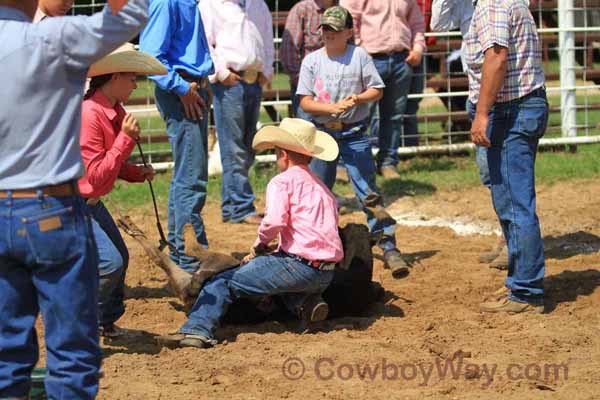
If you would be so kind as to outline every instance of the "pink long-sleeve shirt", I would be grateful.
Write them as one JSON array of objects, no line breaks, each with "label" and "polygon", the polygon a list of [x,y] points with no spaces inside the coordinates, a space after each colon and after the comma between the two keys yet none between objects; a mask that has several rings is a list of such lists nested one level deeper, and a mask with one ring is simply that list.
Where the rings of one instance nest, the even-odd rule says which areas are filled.
[{"label": "pink long-sleeve shirt", "polygon": [[121,130],[122,123],[126,113],[122,106],[118,103],[113,107],[108,99],[100,90],[96,90],[92,96],[83,102],[82,109],[82,121],[80,141],[82,156],[85,168],[85,174],[78,182],[79,190],[82,196],[87,198],[104,196],[111,191],[117,178],[132,182],[143,182],[144,178],[141,167],[126,162],[136,144],[134,140]]},{"label": "pink long-sleeve shirt", "polygon": [[343,249],[338,230],[338,218],[337,203],[335,197],[319,178],[314,175],[307,166],[294,166],[276,176],[269,182],[266,192],[266,212],[258,231],[258,238],[255,245],[262,244],[266,245],[275,238],[279,236],[279,250],[313,261],[340,262],[343,258]]},{"label": "pink long-sleeve shirt", "polygon": [[356,44],[364,48],[369,54],[398,52],[414,50],[423,54],[427,48],[424,35],[425,29],[424,18],[416,0],[340,0],[340,5],[348,9],[353,17],[355,37]]}]

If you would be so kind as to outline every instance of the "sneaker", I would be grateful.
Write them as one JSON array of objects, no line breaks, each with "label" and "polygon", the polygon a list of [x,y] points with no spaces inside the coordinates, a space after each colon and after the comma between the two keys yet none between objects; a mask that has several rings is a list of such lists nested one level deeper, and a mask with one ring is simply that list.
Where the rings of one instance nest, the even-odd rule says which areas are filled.
[{"label": "sneaker", "polygon": [[491,301],[485,302],[480,304],[480,311],[487,313],[503,313],[514,314],[521,313],[542,314],[544,311],[544,305],[536,305],[528,303],[523,303],[515,301],[510,299],[506,296],[500,300],[495,301]]},{"label": "sneaker", "polygon": [[300,320],[305,324],[322,321],[326,319],[328,315],[329,311],[329,307],[320,294],[314,294],[309,296],[301,307],[299,313]]},{"label": "sneaker", "polygon": [[194,334],[173,333],[156,337],[158,342],[163,345],[177,347],[184,347],[207,348],[213,347],[217,343],[215,339],[210,339],[202,335]]},{"label": "sneaker", "polygon": [[498,257],[489,264],[489,267],[501,270],[507,270],[508,268],[508,258],[509,260],[508,248],[505,244],[499,253]]},{"label": "sneaker", "polygon": [[487,251],[485,251],[479,254],[479,262],[482,263],[488,264],[497,259],[500,254],[505,246],[506,248],[506,243],[504,239],[505,238],[501,238],[494,249]]},{"label": "sneaker", "polygon": [[380,169],[380,172],[384,179],[397,179],[401,178],[401,177],[397,170],[395,166],[385,166]]},{"label": "sneaker", "polygon": [[399,250],[394,248],[393,250],[384,251],[384,268],[390,269],[393,277],[397,279],[405,277],[409,274],[410,270],[410,266],[403,258]]}]

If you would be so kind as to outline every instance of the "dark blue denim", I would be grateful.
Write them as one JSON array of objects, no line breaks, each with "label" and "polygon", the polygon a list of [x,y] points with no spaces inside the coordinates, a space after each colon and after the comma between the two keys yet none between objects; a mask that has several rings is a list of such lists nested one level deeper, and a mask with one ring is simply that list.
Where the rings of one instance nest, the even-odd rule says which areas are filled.
[{"label": "dark blue denim", "polygon": [[396,166],[399,161],[397,151],[402,142],[404,126],[404,122],[407,106],[407,97],[410,90],[413,74],[413,70],[411,66],[404,61],[409,52],[394,53],[389,56],[373,58],[375,66],[386,86],[381,100],[377,103],[379,119],[378,136],[379,152],[377,156],[378,167]]},{"label": "dark blue denim", "polygon": [[97,251],[91,231],[90,219],[87,215],[83,201],[79,196],[65,197],[43,197],[40,192],[39,198],[29,199],[0,199],[0,398],[27,397],[31,386],[30,375],[39,358],[39,352],[35,322],[40,310],[43,318],[45,333],[47,375],[45,381],[47,394],[50,399],[94,399],[98,390],[98,376],[101,360],[98,333],[98,266]]},{"label": "dark blue denim", "polygon": [[[403,127],[403,134],[401,138],[401,147],[415,146],[419,146],[419,137],[417,115],[421,99],[419,98],[415,98],[411,99],[407,99],[407,102]],[[411,80],[411,85],[409,94],[422,94],[424,90],[425,80],[423,62],[417,66],[412,68],[413,72]]]},{"label": "dark blue denim", "polygon": [[128,250],[117,226],[109,212],[101,201],[93,206],[87,205],[87,209],[92,218],[92,228],[96,245],[98,249],[100,279],[99,284],[99,320],[101,325],[113,323],[119,319],[125,312],[124,296],[125,278],[128,266],[129,256]]},{"label": "dark blue denim", "polygon": [[476,164],[478,165],[480,180],[481,184],[485,186],[489,189],[491,189],[491,182],[489,169],[487,161],[487,148],[482,146],[476,145]]},{"label": "dark blue denim", "polygon": [[[508,246],[509,256],[508,274],[505,284],[511,293],[510,298],[516,301],[534,304],[543,304],[544,289],[543,284],[545,269],[544,249],[536,209],[535,174],[535,162],[539,138],[545,133],[548,117],[548,105],[545,90],[539,89],[517,100],[504,103],[496,103],[490,111],[487,134],[492,146],[486,150],[490,176],[492,200]],[[475,105],[469,104],[470,117],[474,118]]]},{"label": "dark blue denim", "polygon": [[[186,224],[191,224],[194,229],[198,243],[204,247],[209,247],[201,212],[205,204],[208,178],[208,155],[207,150],[208,110],[204,110],[204,118],[199,121],[190,120],[185,117],[183,106],[177,94],[165,91],[156,85],[155,92],[156,103],[162,117],[165,121],[173,156],[174,164],[173,174],[169,190],[168,207],[168,241],[177,251],[170,250],[170,258],[183,269],[189,272],[195,271],[198,267],[198,262],[195,258],[184,255],[185,245],[183,235],[183,229]],[[199,92],[208,104],[206,90],[200,88]]]},{"label": "dark blue denim", "polygon": [[221,319],[225,314],[230,304],[237,299],[267,296],[280,295],[286,306],[291,311],[296,313],[310,294],[323,292],[329,285],[333,277],[333,271],[321,271],[305,264],[283,253],[277,253],[272,255],[256,257],[247,264],[240,267],[228,270],[213,277],[202,289],[194,305],[187,321],[180,330],[181,333],[198,334],[212,339]]},{"label": "dark blue denim", "polygon": [[[374,194],[380,195],[376,185],[376,169],[372,154],[372,148],[365,134],[367,122],[365,121],[348,131],[338,132],[331,132],[322,126],[318,128],[330,134],[338,141],[339,153],[338,159],[329,162],[313,158],[310,164],[311,169],[325,184],[329,189],[333,188],[335,181],[338,161],[342,160],[347,171],[355,194],[362,205],[367,196]],[[396,249],[395,232],[395,224],[381,224],[365,207],[364,210],[371,233],[383,231],[383,237],[378,245],[385,251]]]},{"label": "dark blue denim", "polygon": [[252,142],[255,135],[259,115],[262,90],[258,83],[248,84],[242,81],[230,87],[224,85],[220,83],[210,84],[213,95],[214,115],[223,169],[222,180],[222,202],[221,209],[223,221],[229,221],[235,223],[241,222],[250,215],[256,214],[254,203],[255,197],[249,181],[248,174],[255,158],[255,153],[252,147]]}]

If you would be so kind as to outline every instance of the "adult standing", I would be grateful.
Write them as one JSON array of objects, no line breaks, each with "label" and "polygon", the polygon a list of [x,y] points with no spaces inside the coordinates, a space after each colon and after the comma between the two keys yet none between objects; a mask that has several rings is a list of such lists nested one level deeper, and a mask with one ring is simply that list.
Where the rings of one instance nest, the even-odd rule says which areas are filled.
[{"label": "adult standing", "polygon": [[548,106],[545,89],[545,81],[541,59],[541,49],[534,20],[529,10],[527,0],[480,0],[475,8],[469,31],[465,37],[466,57],[469,80],[469,110],[472,121],[471,138],[475,144],[485,147],[490,174],[492,200],[508,246],[508,275],[505,282],[506,287],[495,293],[499,299],[481,303],[481,311],[516,313],[524,312],[543,313],[543,281],[545,269],[544,251],[536,209],[535,176],[534,166],[539,138],[545,133],[548,116]]},{"label": "adult standing", "polygon": [[377,158],[378,167],[384,178],[400,178],[396,168],[399,161],[397,151],[402,141],[404,118],[414,67],[420,65],[426,46],[424,35],[425,28],[423,16],[415,0],[380,1],[376,0],[341,0],[340,4],[350,11],[354,19],[355,43],[364,48],[372,57],[379,74],[386,85],[382,99],[378,102],[379,112],[379,152]]},{"label": "adult standing", "polygon": [[0,0],[0,69],[4,75],[3,94],[0,98],[0,230],[0,388],[0,398],[27,398],[31,384],[30,375],[39,358],[35,324],[38,313],[42,312],[45,334],[47,375],[45,383],[48,397],[54,399],[92,399],[96,397],[101,354],[98,339],[98,259],[89,221],[82,198],[77,194],[76,181],[84,173],[79,144],[83,90],[89,66],[138,32],[147,19],[147,0],[131,0],[114,16],[109,7],[90,17],[50,18],[31,25],[38,4],[37,0]]},{"label": "adult standing", "polygon": [[223,169],[221,214],[223,222],[260,224],[261,219],[257,214],[254,204],[255,197],[249,179],[248,174],[255,158],[252,142],[256,132],[262,94],[262,86],[272,79],[274,53],[272,16],[264,0],[202,0],[199,4],[206,31],[211,54],[215,63],[215,73],[210,76],[211,88],[213,95],[215,120]]},{"label": "adult standing", "polygon": [[208,119],[208,85],[207,76],[215,70],[209,51],[204,28],[195,0],[150,0],[150,14],[148,23],[140,36],[140,49],[161,61],[168,71],[166,75],[150,77],[156,83],[155,98],[161,116],[165,120],[174,162],[173,174],[169,190],[168,205],[168,239],[171,259],[184,270],[192,273],[200,266],[195,258],[184,255],[183,227],[187,224],[192,224],[195,232],[197,242],[204,247],[208,248],[208,241],[201,213],[205,203],[208,178],[208,151],[207,147]]}]

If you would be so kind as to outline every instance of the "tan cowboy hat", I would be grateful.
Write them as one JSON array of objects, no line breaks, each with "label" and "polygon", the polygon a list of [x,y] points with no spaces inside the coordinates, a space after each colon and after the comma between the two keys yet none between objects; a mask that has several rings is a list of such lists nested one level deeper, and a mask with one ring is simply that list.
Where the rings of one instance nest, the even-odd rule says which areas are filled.
[{"label": "tan cowboy hat", "polygon": [[336,159],[339,153],[339,149],[337,143],[333,137],[326,133],[317,130],[314,124],[305,120],[296,118],[284,118],[278,126],[268,126],[259,130],[255,136],[252,145],[255,150],[259,151],[275,147],[279,147],[303,154],[318,158],[325,161],[332,161]]},{"label": "tan cowboy hat", "polygon": [[140,75],[163,75],[167,74],[167,70],[163,64],[151,55],[140,51],[135,50],[134,45],[130,43],[125,43],[120,47],[90,66],[88,73],[88,77],[92,77],[102,75],[116,73],[136,73]]}]

